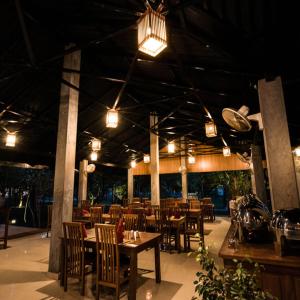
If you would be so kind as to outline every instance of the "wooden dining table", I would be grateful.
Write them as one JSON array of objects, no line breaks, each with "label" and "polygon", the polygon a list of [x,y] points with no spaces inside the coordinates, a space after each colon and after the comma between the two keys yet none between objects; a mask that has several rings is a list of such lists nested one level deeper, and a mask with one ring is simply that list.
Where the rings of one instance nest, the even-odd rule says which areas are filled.
[{"label": "wooden dining table", "polygon": [[[129,277],[128,300],[136,300],[137,284],[137,275],[138,257],[138,253],[139,253],[147,249],[154,248],[155,275],[156,283],[161,283],[160,253],[159,244],[161,240],[162,236],[160,233],[143,232],[139,232],[139,236],[135,239],[128,239],[129,235],[128,232],[125,232],[125,237],[123,242],[118,244],[119,246],[119,252],[125,254],[130,257],[130,273]],[[94,228],[87,230],[87,236],[84,241],[86,248],[96,248],[96,241],[95,232]],[[64,243],[62,243],[61,264],[64,265],[64,251],[63,247]],[[63,278],[63,267],[61,267],[61,278]],[[61,283],[62,286],[62,280]]]}]

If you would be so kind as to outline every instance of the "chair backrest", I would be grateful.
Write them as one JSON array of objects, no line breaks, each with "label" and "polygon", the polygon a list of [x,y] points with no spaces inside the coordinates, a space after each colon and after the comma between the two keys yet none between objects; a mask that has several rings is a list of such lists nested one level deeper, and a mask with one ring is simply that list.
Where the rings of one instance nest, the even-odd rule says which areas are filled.
[{"label": "chair backrest", "polygon": [[202,203],[205,204],[212,204],[212,198],[210,197],[205,197],[201,199]]},{"label": "chair backrest", "polygon": [[142,208],[143,207],[143,203],[139,202],[130,202],[132,203],[128,203],[128,208],[131,208],[129,209],[134,208]]},{"label": "chair backrest", "polygon": [[92,224],[93,226],[96,223],[103,223],[102,219],[102,215],[103,211],[101,206],[97,206],[99,207],[91,207],[90,210],[90,221]]},{"label": "chair backrest", "polygon": [[118,284],[120,268],[119,250],[118,249],[117,239],[116,226],[109,224],[95,224],[96,245],[97,259],[97,278],[104,282],[112,284],[112,286],[116,286]]},{"label": "chair backrest", "polygon": [[190,210],[191,209],[200,209],[200,201],[197,199],[189,199]]},{"label": "chair backrest", "polygon": [[84,233],[83,224],[79,222],[63,222],[64,241],[65,245],[65,259],[66,265],[65,272],[72,276],[80,276],[84,270]]},{"label": "chair backrest", "polygon": [[82,215],[82,209],[80,208],[73,207],[72,218],[73,221],[75,221],[79,219],[81,219]]},{"label": "chair backrest", "polygon": [[89,211],[90,205],[90,204],[89,200],[81,200],[80,206],[81,208]]},{"label": "chair backrest", "polygon": [[7,248],[8,230],[9,220],[10,208],[0,208],[0,217],[1,221],[4,225],[4,232],[3,236],[0,236],[0,241],[3,242],[3,248],[5,249]]},{"label": "chair backrest", "polygon": [[138,228],[138,214],[124,214],[123,216],[125,224],[125,230],[137,230]]},{"label": "chair backrest", "polygon": [[155,217],[155,222],[156,230],[161,232],[162,231],[164,227],[168,226],[169,222],[169,209],[165,208],[158,208],[160,209],[155,209],[154,213]]},{"label": "chair backrest", "polygon": [[122,215],[122,210],[121,206],[111,206],[109,212],[110,216],[110,220],[112,224],[115,224],[119,219]]}]

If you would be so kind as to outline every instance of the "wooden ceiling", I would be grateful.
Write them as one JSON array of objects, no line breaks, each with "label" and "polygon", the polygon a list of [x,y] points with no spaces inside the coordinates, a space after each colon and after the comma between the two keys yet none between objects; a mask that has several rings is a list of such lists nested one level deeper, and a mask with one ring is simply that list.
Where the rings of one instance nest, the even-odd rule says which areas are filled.
[{"label": "wooden ceiling", "polygon": [[[221,135],[234,152],[248,150],[251,143],[263,144],[262,134],[255,123],[248,134],[233,132],[223,120],[221,114],[223,107],[239,108],[242,104],[250,107],[250,113],[257,113],[259,109],[257,90],[257,81],[262,78],[270,79],[282,75],[291,140],[293,145],[300,143],[300,129],[298,92],[300,83],[299,68],[299,58],[300,42],[298,30],[300,21],[292,4],[283,1],[245,0],[207,0],[199,1],[171,0],[167,1],[115,0],[26,0],[11,0],[0,4],[0,126],[11,131],[18,131],[18,143],[14,149],[8,149],[4,144],[5,131],[0,129],[0,160],[26,162],[32,164],[53,163],[55,156],[60,85],[68,83],[62,81],[62,72],[72,72],[72,70],[63,70],[62,65],[66,45],[72,44],[71,51],[81,50],[82,61],[80,76],[77,160],[89,157],[90,148],[88,144],[93,136],[102,139],[102,149],[98,164],[126,167],[132,158],[141,159],[143,153],[149,153],[149,113],[156,112],[159,117],[158,129],[161,149],[169,139],[178,141],[184,136],[188,144],[193,144],[196,150],[201,145],[209,145],[210,153],[219,153],[222,146]],[[137,51],[137,28],[136,23],[148,4],[156,9],[162,2],[167,23],[168,47],[157,57],[153,58]],[[123,85],[125,88],[119,103],[120,123],[116,129],[105,128],[106,107],[112,107]],[[218,136],[210,139],[205,136],[204,125],[208,118],[204,106],[208,109],[218,127]]]}]

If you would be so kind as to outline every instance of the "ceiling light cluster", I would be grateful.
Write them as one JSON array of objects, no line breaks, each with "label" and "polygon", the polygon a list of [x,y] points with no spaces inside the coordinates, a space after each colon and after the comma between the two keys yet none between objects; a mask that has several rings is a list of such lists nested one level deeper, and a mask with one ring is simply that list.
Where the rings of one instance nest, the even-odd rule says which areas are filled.
[{"label": "ceiling light cluster", "polygon": [[97,161],[98,157],[98,153],[101,149],[101,141],[99,139],[93,138],[95,139],[92,139],[90,143],[91,145],[92,151],[90,155],[91,162],[92,161]]}]

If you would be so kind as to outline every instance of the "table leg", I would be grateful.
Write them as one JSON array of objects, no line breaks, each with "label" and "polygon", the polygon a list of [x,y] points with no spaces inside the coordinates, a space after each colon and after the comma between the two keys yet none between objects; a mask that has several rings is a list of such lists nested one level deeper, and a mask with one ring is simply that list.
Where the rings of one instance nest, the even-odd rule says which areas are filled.
[{"label": "table leg", "polygon": [[161,278],[160,261],[160,254],[159,245],[159,241],[157,241],[157,243],[155,245],[155,270],[156,282],[159,283],[161,282]]},{"label": "table leg", "polygon": [[130,272],[129,283],[128,296],[128,300],[136,300],[137,281],[137,254],[135,251],[131,251],[130,256]]},{"label": "table leg", "polygon": [[64,271],[65,255],[65,245],[64,240],[59,241],[61,242],[60,248],[61,246],[60,255],[60,275],[59,273],[60,279],[60,286],[63,286],[64,284]]},{"label": "table leg", "polygon": [[180,229],[181,225],[179,223],[177,227],[176,238],[176,242],[175,247],[178,251],[179,254],[181,252],[180,237]]},{"label": "table leg", "polygon": [[186,253],[187,249],[187,242],[186,227],[186,222],[184,222],[183,227],[183,233],[184,237],[183,235],[184,241],[184,250]]}]

